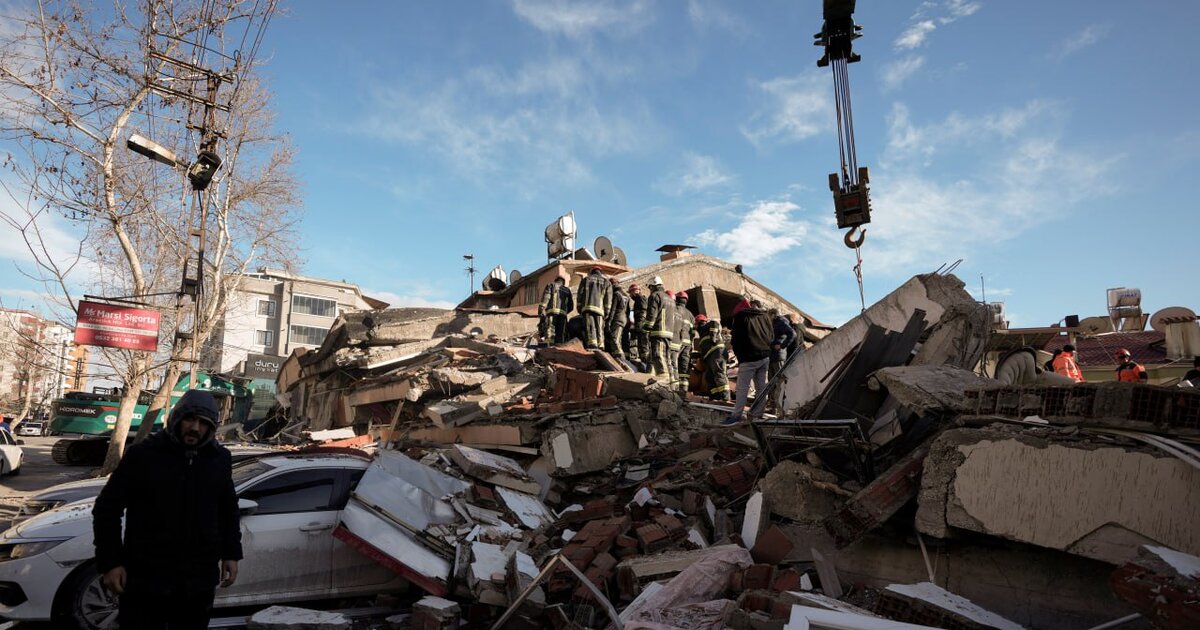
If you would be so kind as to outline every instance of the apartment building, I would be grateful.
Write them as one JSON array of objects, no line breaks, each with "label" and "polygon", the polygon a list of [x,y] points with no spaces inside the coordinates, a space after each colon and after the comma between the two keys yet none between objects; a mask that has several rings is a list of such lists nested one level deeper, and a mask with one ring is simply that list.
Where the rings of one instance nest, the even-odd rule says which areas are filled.
[{"label": "apartment building", "polygon": [[11,413],[23,408],[26,398],[30,399],[29,409],[34,413],[47,410],[51,401],[69,391],[83,390],[86,385],[88,347],[74,344],[72,329],[30,311],[0,308],[0,406]]}]

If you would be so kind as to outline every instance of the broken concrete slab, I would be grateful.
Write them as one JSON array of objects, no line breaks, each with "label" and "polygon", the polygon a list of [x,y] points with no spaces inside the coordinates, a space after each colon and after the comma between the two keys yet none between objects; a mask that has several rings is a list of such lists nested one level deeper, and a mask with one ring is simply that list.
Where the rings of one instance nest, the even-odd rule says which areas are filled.
[{"label": "broken concrete slab", "polygon": [[945,538],[958,528],[1068,552],[1116,564],[1133,560],[1142,544],[1160,544],[1191,554],[1200,554],[1200,476],[1200,470],[1158,451],[1107,446],[1085,439],[1034,437],[1027,431],[996,429],[958,429],[946,431],[935,441],[925,463],[916,522],[919,532]]},{"label": "broken concrete slab", "polygon": [[403,620],[405,629],[436,630],[453,630],[458,627],[461,614],[461,606],[455,602],[435,596],[427,596],[413,604],[411,617]]},{"label": "broken concrete slab", "polygon": [[247,627],[251,630],[350,630],[351,622],[346,616],[339,613],[313,610],[284,606],[271,606],[252,615],[247,622]]},{"label": "broken concrete slab", "polygon": [[759,484],[771,512],[798,522],[809,523],[820,522],[834,512],[839,494],[848,494],[836,484],[837,477],[829,472],[786,459],[770,470]]},{"label": "broken concrete slab", "polygon": [[648,388],[659,380],[651,374],[645,373],[624,372],[626,373],[612,373],[604,375],[605,387],[605,394],[627,400],[648,400]]},{"label": "broken concrete slab", "polygon": [[980,417],[1023,419],[1034,415],[1053,424],[1124,429],[1188,436],[1200,436],[1200,389],[1172,387],[1135,383],[1106,382],[1102,383],[1081,383],[1065,386],[997,386],[968,390],[964,393],[972,415]]},{"label": "broken concrete slab", "polygon": [[553,463],[555,475],[571,475],[595,472],[604,469],[618,459],[631,456],[637,452],[637,445],[627,426],[624,412],[617,410],[594,412],[584,421],[564,419],[557,422],[543,433],[542,453]]},{"label": "broken concrete slab", "polygon": [[965,303],[978,304],[965,290],[962,282],[952,275],[927,274],[914,277],[868,309],[865,313],[852,319],[815,345],[788,362],[780,373],[785,379],[780,389],[781,407],[785,413],[800,409],[818,398],[829,384],[824,380],[863,339],[871,325],[877,325],[888,331],[899,332],[904,331],[913,313],[918,310],[924,311],[928,321],[938,322],[951,307]]},{"label": "broken concrete slab", "polygon": [[501,486],[496,488],[496,493],[508,508],[526,528],[534,530],[555,520],[554,516],[535,494],[524,493]]},{"label": "broken concrete slab", "polygon": [[876,613],[893,620],[928,625],[941,628],[950,627],[966,630],[1024,630],[1023,626],[979,606],[932,583],[925,582],[910,585],[892,584],[882,591],[875,608]]},{"label": "broken concrete slab", "polygon": [[645,583],[675,576],[710,555],[719,558],[744,556],[746,566],[752,563],[749,552],[739,545],[725,544],[697,550],[666,552],[654,555],[634,557],[623,560],[616,567],[617,580],[621,591],[628,599],[633,599]]},{"label": "broken concrete slab", "polygon": [[471,425],[441,428],[433,427],[414,429],[405,436],[409,439],[449,444],[461,444],[478,448],[486,446],[518,446],[540,442],[540,432],[532,424],[488,424],[486,425]]},{"label": "broken concrete slab", "polygon": [[536,496],[540,491],[540,485],[526,474],[524,470],[516,461],[509,458],[462,445],[456,444],[449,451],[450,458],[468,475],[489,483]]},{"label": "broken concrete slab", "polygon": [[1200,627],[1200,558],[1160,546],[1147,545],[1142,548],[1134,559],[1112,573],[1110,583],[1113,593],[1119,598],[1131,605],[1158,628],[1169,630],[1188,630]]},{"label": "broken concrete slab", "polygon": [[885,388],[902,406],[922,417],[935,411],[950,414],[964,413],[968,408],[963,391],[987,385],[991,382],[968,370],[948,365],[921,365],[884,368],[873,373],[868,380],[868,385],[873,389]]},{"label": "broken concrete slab", "polygon": [[540,377],[533,376],[513,377],[498,376],[490,379],[477,388],[472,393],[441,401],[428,405],[421,414],[440,428],[461,425],[491,414],[491,409],[496,405],[526,395],[531,395],[540,389],[542,382]]}]

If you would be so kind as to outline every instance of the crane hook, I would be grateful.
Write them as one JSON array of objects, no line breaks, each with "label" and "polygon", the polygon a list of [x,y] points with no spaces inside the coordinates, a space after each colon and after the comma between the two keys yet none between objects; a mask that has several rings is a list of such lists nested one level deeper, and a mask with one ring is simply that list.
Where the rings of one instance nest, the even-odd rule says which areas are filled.
[{"label": "crane hook", "polygon": [[843,240],[846,247],[853,249],[861,247],[865,240],[866,230],[864,229],[859,233],[856,239],[854,237],[855,233],[859,231],[860,227],[859,226],[855,226],[846,233]]}]

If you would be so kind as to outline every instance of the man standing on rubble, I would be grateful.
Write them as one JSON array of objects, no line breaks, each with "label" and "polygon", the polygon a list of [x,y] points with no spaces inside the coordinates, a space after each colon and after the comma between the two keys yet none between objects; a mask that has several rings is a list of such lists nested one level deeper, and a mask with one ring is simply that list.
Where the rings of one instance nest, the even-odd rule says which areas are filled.
[{"label": "man standing on rubble", "polygon": [[631,285],[629,291],[633,314],[633,325],[630,334],[630,352],[631,360],[643,371],[649,371],[649,342],[647,333],[643,328],[646,316],[647,298],[642,292],[640,285],[635,283]]},{"label": "man standing on rubble", "polygon": [[141,630],[207,628],[216,586],[229,587],[235,582],[242,553],[238,503],[232,478],[230,453],[213,439],[219,422],[219,410],[211,393],[192,389],[183,395],[169,415],[166,429],[129,448],[93,505],[93,521],[96,564],[106,589],[120,596],[119,627]]},{"label": "man standing on rubble", "polygon": [[583,319],[585,347],[589,349],[600,349],[604,347],[605,331],[605,324],[612,300],[612,290],[609,280],[604,276],[600,267],[594,266],[587,277],[581,282],[578,292],[578,309]]},{"label": "man standing on rubble", "polygon": [[790,357],[804,350],[804,339],[805,327],[800,317],[797,313],[790,313],[787,317],[788,321],[794,332],[794,337],[790,345],[786,348],[787,356]]},{"label": "man standing on rubble", "polygon": [[1121,382],[1144,383],[1148,382],[1148,376],[1144,367],[1132,360],[1130,351],[1124,348],[1120,348],[1117,353],[1118,365],[1116,370],[1117,381]]},{"label": "man standing on rubble", "polygon": [[1075,359],[1075,353],[1076,347],[1072,344],[1067,344],[1062,347],[1062,352],[1057,355],[1053,360],[1052,366],[1055,373],[1068,377],[1077,382],[1084,382],[1084,378],[1080,369]]},{"label": "man standing on rubble", "polygon": [[734,308],[731,341],[733,350],[739,364],[738,368],[735,406],[733,412],[722,424],[728,426],[740,423],[748,400],[750,384],[754,383],[756,397],[764,397],[768,378],[767,374],[774,336],[774,328],[770,315],[757,304],[753,305],[748,299],[744,299]]},{"label": "man standing on rubble", "polygon": [[795,338],[795,332],[787,318],[779,314],[778,310],[772,308],[769,312],[772,321],[774,336],[768,372],[768,378],[772,380],[781,369],[788,355],[788,350]]},{"label": "man standing on rubble", "polygon": [[667,295],[660,277],[655,276],[650,283],[651,293],[647,302],[646,315],[642,328],[649,339],[649,363],[650,373],[664,382],[669,382],[671,378],[670,355],[670,346],[674,337],[674,319],[676,311]]},{"label": "man standing on rubble", "polygon": [[708,320],[705,314],[699,314],[695,319],[697,329],[700,333],[698,345],[698,352],[705,367],[705,381],[710,399],[725,402],[729,400],[729,390],[726,369],[725,345],[719,320]]},{"label": "man standing on rubble", "polygon": [[624,334],[628,321],[629,305],[630,301],[628,296],[615,278],[610,278],[612,293],[611,307],[605,325],[606,335],[606,350],[614,357],[620,359],[625,358],[622,346]]},{"label": "man standing on rubble", "polygon": [[688,309],[687,304],[689,297],[686,291],[681,291],[675,295],[677,314],[677,326],[676,333],[679,346],[676,368],[679,382],[678,387],[680,391],[686,393],[689,387],[689,381],[692,365],[693,331],[694,314]]},{"label": "man standing on rubble", "polygon": [[573,298],[570,290],[566,285],[567,276],[565,271],[560,273],[544,291],[541,303],[539,305],[539,333],[545,343],[554,344],[562,343],[566,340],[567,330],[567,315],[573,308]]}]

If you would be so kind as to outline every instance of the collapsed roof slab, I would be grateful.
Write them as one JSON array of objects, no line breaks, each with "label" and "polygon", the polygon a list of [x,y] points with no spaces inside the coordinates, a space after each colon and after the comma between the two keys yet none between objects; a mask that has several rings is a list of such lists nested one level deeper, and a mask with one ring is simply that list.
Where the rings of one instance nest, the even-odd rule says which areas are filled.
[{"label": "collapsed roof slab", "polygon": [[1200,553],[1200,470],[1179,459],[1157,451],[1119,447],[1077,437],[1055,436],[1053,429],[1042,429],[1038,433],[991,428],[946,430],[932,445],[923,470],[916,520],[918,531],[941,538],[953,535],[954,528],[1000,537],[1117,564],[1133,559],[1142,544],[1160,544],[1192,554]]},{"label": "collapsed roof slab", "polygon": [[[781,388],[782,407],[787,413],[804,407],[819,397],[829,384],[826,378],[865,337],[871,325],[877,325],[888,331],[902,332],[916,310],[925,311],[926,321],[942,323],[946,317],[983,311],[965,290],[963,282],[953,275],[924,274],[914,277],[859,315],[786,364],[780,375],[786,379]],[[961,320],[956,326],[942,326],[941,331],[930,338],[920,352],[928,357],[923,363],[935,364],[946,363],[974,365],[969,356],[964,359],[951,355],[960,351],[969,355],[982,353],[982,343],[964,345],[962,335],[966,334],[970,319]],[[982,328],[975,332],[982,337]]]}]

